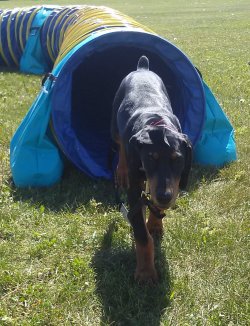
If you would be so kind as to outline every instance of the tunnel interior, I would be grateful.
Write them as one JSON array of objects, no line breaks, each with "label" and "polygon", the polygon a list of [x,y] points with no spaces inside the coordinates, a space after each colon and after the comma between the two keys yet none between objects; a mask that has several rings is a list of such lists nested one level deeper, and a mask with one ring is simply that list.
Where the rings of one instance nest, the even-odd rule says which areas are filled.
[{"label": "tunnel interior", "polygon": [[71,127],[74,131],[79,144],[86,150],[96,164],[108,171],[111,169],[110,155],[112,147],[112,142],[110,132],[110,126],[113,100],[116,92],[123,78],[132,71],[136,70],[137,64],[141,55],[145,55],[149,58],[150,69],[159,75],[162,79],[168,91],[170,98],[173,110],[181,122],[183,118],[182,105],[183,99],[181,95],[183,90],[182,82],[176,75],[168,64],[160,56],[153,52],[146,49],[128,46],[111,47],[111,48],[101,51],[97,51],[85,57],[83,62],[80,62],[72,74],[71,97]]}]

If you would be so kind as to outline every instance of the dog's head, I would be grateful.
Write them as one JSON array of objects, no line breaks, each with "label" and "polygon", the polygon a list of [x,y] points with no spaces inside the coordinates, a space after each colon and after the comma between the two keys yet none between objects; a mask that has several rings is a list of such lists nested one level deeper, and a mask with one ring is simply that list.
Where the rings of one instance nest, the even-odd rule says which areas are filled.
[{"label": "dog's head", "polygon": [[165,209],[174,204],[180,187],[182,189],[187,186],[188,176],[191,168],[192,158],[192,146],[187,136],[181,133],[170,130],[166,127],[147,126],[130,138],[130,145],[136,149],[140,157],[142,168],[144,169],[149,186],[152,199],[156,206],[160,208]]}]

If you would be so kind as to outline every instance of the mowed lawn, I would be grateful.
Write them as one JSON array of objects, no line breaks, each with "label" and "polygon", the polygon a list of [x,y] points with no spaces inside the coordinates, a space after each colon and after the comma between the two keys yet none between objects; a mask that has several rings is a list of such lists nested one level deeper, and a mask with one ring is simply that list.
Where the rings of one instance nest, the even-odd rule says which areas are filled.
[{"label": "mowed lawn", "polygon": [[[69,169],[60,183],[48,189],[17,189],[12,183],[9,165],[9,144],[11,137],[38,93],[41,83],[41,76],[24,75],[1,68],[0,73],[0,325],[139,325],[143,326],[172,325],[250,325],[249,296],[249,211],[249,163],[250,80],[249,76],[250,62],[250,4],[248,0],[180,0],[72,1],[54,1],[58,4],[92,4],[109,6],[124,12],[171,41],[184,51],[201,71],[205,80],[211,88],[235,128],[238,156],[238,161],[220,169],[193,166],[188,191],[178,198],[175,209],[168,211],[164,223],[165,232],[161,242],[156,243],[156,263],[160,276],[159,285],[139,285],[134,281],[135,257],[130,228],[115,207],[112,183],[104,181],[93,181],[74,169]],[[0,1],[0,8],[45,4],[45,1],[11,1]]]}]

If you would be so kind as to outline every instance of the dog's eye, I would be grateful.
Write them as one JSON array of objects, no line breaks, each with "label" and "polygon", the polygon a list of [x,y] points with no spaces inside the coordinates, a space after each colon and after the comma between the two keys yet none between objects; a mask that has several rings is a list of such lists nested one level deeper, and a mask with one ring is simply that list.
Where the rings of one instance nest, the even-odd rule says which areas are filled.
[{"label": "dog's eye", "polygon": [[180,154],[182,153],[174,152],[171,156],[171,160],[173,168],[177,171],[181,171],[183,169],[184,165],[184,157]]},{"label": "dog's eye", "polygon": [[172,152],[170,157],[172,161],[173,160],[176,161],[174,160],[179,160],[183,157],[182,156],[179,152],[173,151],[175,152]]}]

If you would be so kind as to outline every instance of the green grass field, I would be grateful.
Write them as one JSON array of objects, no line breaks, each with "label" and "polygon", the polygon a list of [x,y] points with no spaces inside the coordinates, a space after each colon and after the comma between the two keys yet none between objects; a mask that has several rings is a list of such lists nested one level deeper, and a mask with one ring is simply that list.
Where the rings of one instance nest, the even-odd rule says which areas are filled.
[{"label": "green grass field", "polygon": [[9,141],[40,89],[41,77],[0,70],[0,325],[134,325],[138,326],[177,325],[250,325],[249,296],[249,211],[249,158],[250,84],[249,80],[250,26],[250,4],[248,0],[186,0],[90,1],[11,1],[0,1],[0,8],[45,4],[93,4],[110,6],[131,16],[171,41],[184,51],[202,72],[204,78],[211,88],[234,126],[238,152],[238,161],[218,170],[193,166],[188,194],[178,199],[176,209],[167,211],[167,217],[164,221],[165,232],[161,243],[156,243],[156,263],[160,276],[160,284],[153,286],[142,286],[134,282],[135,257],[129,227],[115,208],[112,187],[109,182],[102,181],[94,182],[75,170],[70,170],[60,183],[48,189],[16,189],[12,183],[9,165]]}]

